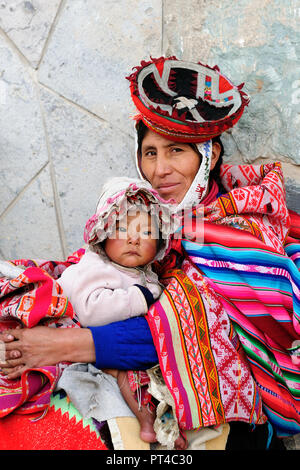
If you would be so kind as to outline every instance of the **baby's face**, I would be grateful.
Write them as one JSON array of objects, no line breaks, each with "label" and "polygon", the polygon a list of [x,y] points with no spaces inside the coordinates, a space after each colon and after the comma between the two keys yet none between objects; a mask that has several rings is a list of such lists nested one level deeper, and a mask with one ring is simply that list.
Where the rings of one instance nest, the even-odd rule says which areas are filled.
[{"label": "baby's face", "polygon": [[105,242],[104,248],[107,255],[111,260],[125,267],[133,267],[144,266],[153,260],[157,252],[158,236],[158,230],[155,225],[151,220],[151,215],[141,210],[134,215],[127,214],[122,220],[117,221],[115,231]]}]

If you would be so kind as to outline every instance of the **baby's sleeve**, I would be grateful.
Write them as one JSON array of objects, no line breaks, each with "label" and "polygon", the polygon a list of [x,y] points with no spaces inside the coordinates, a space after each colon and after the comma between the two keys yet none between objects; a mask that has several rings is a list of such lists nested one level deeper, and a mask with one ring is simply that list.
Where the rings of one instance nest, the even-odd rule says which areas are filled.
[{"label": "baby's sleeve", "polygon": [[134,316],[138,316],[147,313],[148,309],[148,305],[144,295],[138,286],[133,285],[126,289],[117,288],[113,289],[103,287],[90,290],[83,290],[77,298],[73,306],[78,316],[80,322],[82,326],[91,326],[104,325],[110,323],[127,319]]}]

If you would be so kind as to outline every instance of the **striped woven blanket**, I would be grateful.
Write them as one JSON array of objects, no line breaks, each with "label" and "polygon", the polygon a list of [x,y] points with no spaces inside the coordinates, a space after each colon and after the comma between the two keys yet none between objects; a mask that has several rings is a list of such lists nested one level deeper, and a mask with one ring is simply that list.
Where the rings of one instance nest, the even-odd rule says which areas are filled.
[{"label": "striped woven blanket", "polygon": [[[231,320],[245,350],[253,374],[263,399],[264,411],[277,430],[278,435],[283,436],[300,432],[300,363],[298,354],[300,342],[300,327],[299,323],[300,305],[300,275],[295,263],[289,256],[276,253],[264,246],[258,247],[248,235],[243,233],[236,234],[232,228],[226,243],[224,239],[224,232],[220,226],[208,226],[204,229],[210,229],[210,241],[200,246],[187,240],[183,241],[183,246],[192,262],[205,277],[209,285],[218,295],[219,299]],[[293,255],[300,252],[300,245],[289,243],[286,250]]]},{"label": "striped woven blanket", "polygon": [[[223,183],[227,193],[205,208],[194,208],[181,231],[182,239],[174,242],[173,249],[185,257],[180,282],[177,274],[168,285],[164,295],[149,311],[149,321],[159,354],[161,368],[176,405],[177,420],[181,426],[201,426],[224,419],[228,421],[235,419],[252,421],[255,398],[262,401],[264,412],[281,437],[300,432],[300,256],[300,217],[286,208],[281,169],[279,163],[262,166],[243,166],[239,167],[223,166]],[[248,400],[244,381],[248,364],[251,370],[259,396],[249,389]],[[194,230],[196,217],[202,217],[204,238],[200,240]],[[247,364],[243,362],[234,334],[230,329],[228,319],[239,339],[247,358]],[[235,357],[230,357],[230,343],[235,346]],[[186,289],[194,290],[192,300]],[[254,415],[259,419],[259,412],[256,408]],[[239,407],[235,416],[233,405]],[[235,373],[241,380],[234,380]],[[164,262],[170,268],[172,262]],[[238,370],[238,362],[244,369]],[[164,274],[171,279],[173,274]]]}]

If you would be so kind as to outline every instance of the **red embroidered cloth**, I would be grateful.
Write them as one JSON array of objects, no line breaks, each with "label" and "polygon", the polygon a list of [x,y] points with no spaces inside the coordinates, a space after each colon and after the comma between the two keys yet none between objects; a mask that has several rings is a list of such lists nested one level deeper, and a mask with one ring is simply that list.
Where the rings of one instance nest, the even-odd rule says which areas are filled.
[{"label": "red embroidered cloth", "polygon": [[[64,295],[61,288],[56,280],[63,270],[72,263],[78,261],[85,250],[79,250],[65,262],[59,262],[36,260],[15,260],[13,264],[27,267],[24,272],[14,279],[0,278],[0,330],[22,325],[30,328],[38,324],[43,324],[50,327],[69,328],[80,327],[75,317],[72,306]],[[38,411],[43,412],[49,405],[51,395],[66,364],[61,363],[53,366],[29,369],[24,372],[20,379],[8,380],[4,374],[0,373],[0,418],[14,412],[26,414]]]}]

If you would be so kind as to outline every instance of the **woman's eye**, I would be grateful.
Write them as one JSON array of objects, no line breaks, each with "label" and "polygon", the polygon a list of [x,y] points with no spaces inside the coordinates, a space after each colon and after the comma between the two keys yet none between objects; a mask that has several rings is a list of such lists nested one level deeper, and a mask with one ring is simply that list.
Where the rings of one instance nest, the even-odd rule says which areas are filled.
[{"label": "woman's eye", "polygon": [[176,152],[180,152],[184,150],[183,149],[178,147],[174,147],[173,146],[172,151],[176,153]]},{"label": "woman's eye", "polygon": [[156,154],[155,150],[150,150],[146,151],[143,155],[146,157],[152,157],[156,155]]}]

